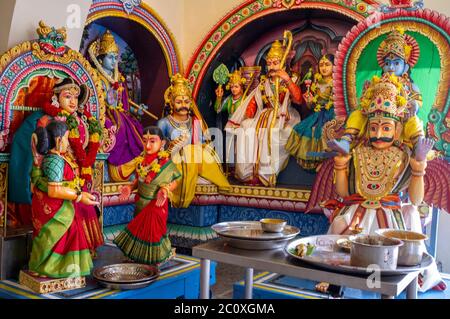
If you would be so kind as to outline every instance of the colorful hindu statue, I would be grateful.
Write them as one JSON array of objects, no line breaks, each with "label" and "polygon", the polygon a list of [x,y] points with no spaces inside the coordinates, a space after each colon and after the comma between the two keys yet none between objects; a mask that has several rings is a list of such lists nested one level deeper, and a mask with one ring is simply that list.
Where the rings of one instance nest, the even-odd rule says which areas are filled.
[{"label": "colorful hindu statue", "polygon": [[[325,203],[325,207],[334,208],[334,212],[331,217],[330,234],[353,234],[357,233],[374,234],[377,229],[421,229],[420,219],[411,219],[410,223],[415,221],[419,225],[406,225],[402,209],[401,192],[407,192],[412,207],[418,215],[417,206],[423,202],[425,192],[424,181],[427,165],[427,155],[432,149],[434,145],[434,140],[427,138],[420,139],[415,146],[415,151],[412,155],[411,149],[400,140],[405,129],[403,124],[408,113],[408,93],[404,88],[403,82],[397,76],[386,73],[382,78],[375,77],[361,100],[362,114],[367,117],[368,121],[363,133],[366,137],[366,141],[357,145],[350,154],[340,154],[334,158],[335,183],[336,193],[343,199],[339,201],[333,200]],[[440,276],[435,263],[422,273],[419,282],[421,289],[426,290],[432,287],[439,289],[445,287]]]},{"label": "colorful hindu statue", "polygon": [[115,131],[116,142],[113,148],[109,151],[108,164],[109,172],[111,180],[117,182],[127,181],[133,173],[136,158],[139,157],[143,150],[142,133],[142,126],[136,116],[140,112],[129,100],[126,81],[118,70],[119,56],[119,48],[111,32],[107,30],[102,37],[93,42],[89,48],[89,54],[100,76],[105,94],[106,113],[107,117],[105,124],[106,128]]},{"label": "colorful hindu statue", "polygon": [[[422,97],[418,88],[413,82],[410,76],[410,71],[418,61],[420,49],[416,40],[409,35],[405,34],[403,30],[398,29],[391,32],[381,44],[378,50],[377,55],[378,63],[383,70],[383,74],[392,74],[396,75],[407,93],[407,112],[405,116],[405,128],[401,140],[406,144],[412,148],[419,140],[423,139],[425,135],[422,121],[418,118],[417,114],[422,104]],[[361,137],[367,123],[367,118],[361,109],[352,112],[346,122],[344,136],[339,140],[332,140],[328,142],[329,147],[336,151],[344,153],[349,153],[351,145],[358,137]]]},{"label": "colorful hindu statue", "polygon": [[136,203],[135,217],[119,235],[115,238],[114,243],[121,249],[125,256],[136,262],[148,264],[160,264],[171,257],[172,251],[170,240],[167,233],[168,203],[170,196],[176,188],[181,175],[176,166],[170,159],[170,153],[164,149],[166,141],[161,129],[153,126],[144,129],[144,154],[137,159],[137,177],[131,185],[123,187],[121,197],[125,199],[129,197],[133,189],[138,188],[138,195]]},{"label": "colorful hindu statue", "polygon": [[158,126],[166,137],[170,140],[169,149],[172,155],[172,159],[176,164],[182,175],[182,179],[178,188],[173,192],[172,203],[174,207],[188,207],[193,199],[195,194],[195,190],[199,177],[218,186],[219,190],[224,191],[228,191],[231,187],[224,174],[221,167],[220,160],[212,147],[210,146],[207,131],[207,126],[192,98],[192,94],[187,81],[179,74],[175,74],[171,80],[171,86],[166,90],[165,97],[165,101],[170,107],[170,114],[162,119],[158,121]]},{"label": "colorful hindu statue", "polygon": [[259,86],[254,89],[229,120],[226,128],[233,129],[237,136],[236,149],[235,178],[243,182],[253,184],[262,184],[266,186],[275,186],[278,175],[287,163],[289,153],[285,150],[285,146],[292,131],[292,127],[300,122],[300,114],[291,106],[291,102],[299,104],[302,100],[301,91],[287,72],[283,69],[283,61],[287,50],[278,39],[272,45],[266,57],[268,76],[261,76]]},{"label": "colorful hindu statue", "polygon": [[400,79],[394,75],[386,74],[381,78],[374,77],[370,86],[361,100],[362,114],[367,117],[368,122],[364,131],[367,141],[356,146],[351,153],[346,155],[342,154],[335,157],[336,191],[343,200],[341,207],[334,212],[329,233],[337,234],[348,234],[358,230],[368,233],[374,233],[375,229],[386,228],[405,229],[401,208],[400,192],[406,190],[413,205],[421,204],[424,196],[424,185],[423,179],[427,163],[426,156],[433,146],[435,141],[426,138],[417,143],[415,155],[411,155],[411,150],[401,142],[401,137],[404,132],[403,122],[408,111],[407,106],[407,94]]},{"label": "colorful hindu statue", "polygon": [[[13,192],[12,200],[19,203],[31,203],[30,175],[31,171],[31,182],[40,186],[45,190],[47,180],[43,178],[40,162],[40,157],[34,146],[27,141],[31,136],[36,127],[46,127],[50,121],[55,119],[66,123],[69,130],[69,153],[73,156],[79,168],[79,175],[83,182],[82,189],[86,192],[91,192],[93,185],[93,166],[96,160],[102,134],[102,129],[98,121],[85,107],[89,97],[89,88],[85,85],[79,85],[71,78],[57,79],[52,90],[54,94],[51,100],[44,104],[41,111],[35,112],[27,117],[15,134],[12,149],[10,167],[14,175],[11,179],[10,191]],[[96,208],[93,206],[80,203],[76,206],[77,212],[82,218],[82,224],[90,250],[94,255],[95,249],[103,244],[103,236]]]},{"label": "colorful hindu statue", "polygon": [[83,228],[83,217],[78,213],[77,206],[81,204],[91,206],[99,204],[93,195],[82,191],[83,180],[80,176],[81,170],[69,148],[69,129],[66,123],[52,120],[46,127],[38,127],[33,136],[33,142],[38,153],[43,156],[41,164],[42,176],[47,182],[45,188],[33,187],[32,203],[33,241],[29,267],[30,272],[34,275],[55,278],[77,277],[89,275],[93,266],[89,246]]},{"label": "colorful hindu statue", "polygon": [[226,86],[226,90],[228,90],[232,93],[224,99],[222,103],[221,102],[224,95],[223,87],[219,86],[215,91],[217,99],[214,105],[214,108],[217,113],[226,112],[230,118],[240,105],[244,96],[245,86],[247,79],[243,77],[240,70],[237,70],[229,75],[229,80]]},{"label": "colorful hindu statue", "polygon": [[298,163],[305,169],[310,170],[316,169],[322,161],[322,159],[308,156],[308,152],[323,152],[327,147],[322,138],[322,130],[325,123],[334,119],[333,94],[333,90],[332,86],[333,80],[333,70],[334,56],[330,54],[326,54],[319,60],[319,73],[314,74],[314,81],[309,91],[302,96],[306,102],[308,107],[312,109],[314,113],[295,126],[286,145],[286,150],[297,159]]}]

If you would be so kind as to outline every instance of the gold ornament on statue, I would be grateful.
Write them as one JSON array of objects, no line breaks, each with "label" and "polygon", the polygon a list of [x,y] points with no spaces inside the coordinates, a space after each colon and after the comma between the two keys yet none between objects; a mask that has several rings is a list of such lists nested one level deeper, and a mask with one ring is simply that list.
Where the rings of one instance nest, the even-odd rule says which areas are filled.
[{"label": "gold ornament on statue", "polygon": [[285,49],[282,44],[279,40],[276,40],[272,45],[268,53],[267,54],[267,58],[265,59],[276,59],[274,58],[281,60],[283,57],[285,53]]},{"label": "gold ornament on statue", "polygon": [[384,59],[389,56],[395,56],[399,57],[404,60],[412,67],[417,63],[420,53],[420,49],[418,44],[416,40],[412,37],[406,34],[402,28],[399,27],[387,35],[386,39],[380,44],[377,54],[377,59],[380,66],[383,67],[384,63]]},{"label": "gold ornament on statue", "polygon": [[241,85],[245,85],[247,83],[247,79],[243,77],[240,70],[237,70],[235,71],[229,75],[229,80],[226,87],[227,90],[230,90],[231,86],[235,84]]},{"label": "gold ornament on statue", "polygon": [[403,87],[403,86],[398,77],[394,75],[385,74],[382,78],[374,76],[370,85],[363,95],[361,102],[362,112],[370,118],[379,117],[387,117],[399,121],[405,116],[407,101],[407,94]]},{"label": "gold ornament on statue", "polygon": [[100,40],[98,55],[103,55],[111,53],[119,54],[119,48],[117,45],[113,35],[112,34],[108,29],[104,34]]},{"label": "gold ornament on statue", "polygon": [[191,91],[188,85],[188,80],[187,80],[180,74],[178,73],[171,77],[171,85],[166,91],[164,96],[165,100],[165,103],[171,105],[174,98],[178,96],[187,96],[191,97]]}]

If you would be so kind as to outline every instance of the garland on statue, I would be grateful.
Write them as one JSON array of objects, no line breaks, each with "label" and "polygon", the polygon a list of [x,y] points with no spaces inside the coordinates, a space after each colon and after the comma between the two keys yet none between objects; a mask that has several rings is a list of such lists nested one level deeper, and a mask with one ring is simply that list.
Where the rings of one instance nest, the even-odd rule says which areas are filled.
[{"label": "garland on statue", "polygon": [[81,116],[85,121],[88,127],[89,137],[89,141],[86,149],[84,149],[79,130],[78,128],[77,113],[75,112],[71,114],[70,113],[55,106],[50,103],[46,103],[43,108],[43,111],[47,114],[66,123],[69,130],[69,142],[78,164],[81,168],[81,177],[86,180],[91,181],[92,179],[92,166],[94,165],[98,151],[100,147],[100,140],[102,136],[102,129],[98,120],[85,109],[83,109]]},{"label": "garland on statue", "polygon": [[148,184],[161,172],[161,168],[169,161],[170,153],[166,151],[161,151],[157,153],[157,158],[151,155],[147,155],[141,156],[137,158],[137,170],[138,176]]}]

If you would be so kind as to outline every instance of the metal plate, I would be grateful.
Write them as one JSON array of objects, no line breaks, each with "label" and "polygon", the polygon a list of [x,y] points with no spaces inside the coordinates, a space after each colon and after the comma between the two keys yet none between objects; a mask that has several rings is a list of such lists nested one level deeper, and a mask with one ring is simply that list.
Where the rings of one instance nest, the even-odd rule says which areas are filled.
[{"label": "metal plate", "polygon": [[99,281],[114,284],[133,284],[145,282],[156,279],[159,275],[159,269],[156,267],[144,264],[126,263],[121,264],[117,264],[97,268],[93,271],[93,277]]},{"label": "metal plate", "polygon": [[140,289],[148,286],[157,280],[157,278],[155,278],[150,280],[142,282],[134,283],[115,283],[98,280],[98,283],[103,287],[115,290],[125,290]]},{"label": "metal plate", "polygon": [[297,228],[297,227],[286,225],[281,233],[276,233],[266,232],[262,230],[261,223],[258,221],[235,221],[233,222],[225,222],[217,224],[212,226],[212,229],[220,236],[229,238],[246,240],[257,241],[265,241],[280,240],[284,239],[287,240],[292,239],[300,233],[300,229]]},{"label": "metal plate", "polygon": [[275,249],[284,248],[287,244],[292,238],[288,238],[273,240],[249,240],[233,238],[221,236],[230,246],[241,249],[250,250],[268,250]]},{"label": "metal plate", "polygon": [[[348,238],[348,236],[332,235],[324,235],[320,236],[316,236],[308,237],[292,241],[287,245],[285,249],[288,254],[295,259],[315,266],[338,272],[353,274],[366,275],[372,272],[367,271],[367,268],[350,266],[350,253],[344,251],[338,246],[337,242],[339,239]],[[406,267],[400,266],[393,270],[380,269],[380,276],[394,276],[422,270],[429,267],[433,262],[432,256],[424,254],[421,264],[413,267]],[[295,254],[297,246],[302,243],[305,244],[311,244],[315,246],[313,253],[309,256],[301,257]]]}]

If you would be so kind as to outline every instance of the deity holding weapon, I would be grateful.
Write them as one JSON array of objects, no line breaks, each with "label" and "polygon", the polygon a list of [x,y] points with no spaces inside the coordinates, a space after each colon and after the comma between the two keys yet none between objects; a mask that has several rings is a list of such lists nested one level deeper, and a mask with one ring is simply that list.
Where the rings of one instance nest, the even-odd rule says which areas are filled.
[{"label": "deity holding weapon", "polygon": [[259,86],[253,90],[229,120],[227,127],[233,128],[237,137],[236,168],[235,175],[238,180],[252,184],[262,184],[268,186],[275,186],[278,174],[286,165],[289,155],[285,150],[285,146],[294,125],[300,122],[300,114],[291,106],[291,102],[299,104],[302,99],[301,91],[295,82],[284,69],[284,65],[292,44],[292,33],[285,31],[284,45],[277,40],[273,43],[266,57],[268,72],[268,77],[262,76],[259,82]]},{"label": "deity holding weapon", "polygon": [[120,73],[118,69],[119,48],[111,32],[108,29],[104,34],[90,45],[88,51],[91,60],[97,70],[102,83],[105,94],[106,113],[107,117],[105,124],[106,128],[115,132],[115,137],[116,143],[109,152],[108,162],[108,166],[111,179],[116,182],[127,181],[132,174],[135,166],[134,160],[143,152],[142,135],[142,126],[136,116],[147,114],[153,118],[158,119],[154,115],[147,111],[148,107],[144,105],[139,105],[131,101],[128,96],[127,87],[125,79]]}]

